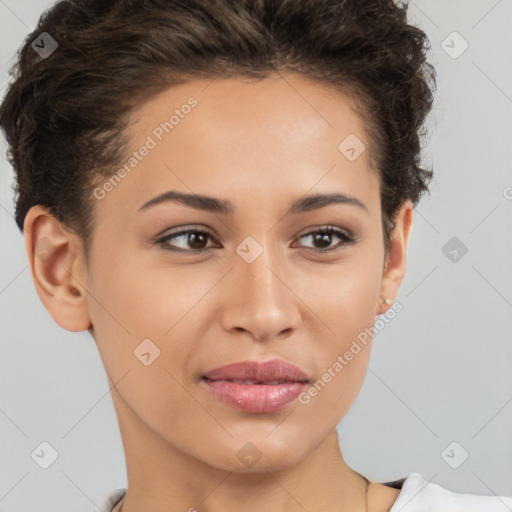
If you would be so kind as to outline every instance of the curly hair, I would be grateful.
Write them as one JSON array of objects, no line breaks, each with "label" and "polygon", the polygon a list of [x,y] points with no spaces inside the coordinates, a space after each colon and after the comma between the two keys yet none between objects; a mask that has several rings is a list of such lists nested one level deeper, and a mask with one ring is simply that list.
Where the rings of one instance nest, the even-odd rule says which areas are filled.
[{"label": "curly hair", "polygon": [[[383,0],[70,0],[57,2],[42,14],[34,31],[27,36],[10,71],[11,79],[0,107],[0,124],[8,144],[7,157],[15,172],[16,222],[22,233],[26,214],[33,205],[42,204],[61,222],[80,236],[85,247],[86,258],[95,223],[92,190],[98,177],[108,178],[124,159],[129,140],[124,129],[133,111],[165,89],[195,78],[216,77],[241,77],[264,78],[278,71],[293,71],[314,80],[333,85],[353,98],[371,140],[370,158],[379,178],[384,244],[387,253],[396,216],[402,203],[409,198],[416,207],[434,172],[420,167],[421,138],[424,134],[424,122],[432,106],[436,82],[434,67],[426,61],[430,43],[425,33],[407,22],[407,4]],[[38,55],[31,44],[45,31],[58,43],[58,48],[45,58]]]}]

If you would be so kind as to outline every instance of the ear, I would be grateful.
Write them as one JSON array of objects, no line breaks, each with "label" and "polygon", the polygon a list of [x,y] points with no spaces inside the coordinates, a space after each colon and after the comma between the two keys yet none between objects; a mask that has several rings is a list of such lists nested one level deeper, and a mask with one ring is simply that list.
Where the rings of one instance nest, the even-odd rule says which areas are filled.
[{"label": "ear", "polygon": [[31,207],[25,218],[23,230],[26,250],[28,256],[32,277],[38,294],[43,304],[57,324],[68,331],[77,332],[89,329],[91,322],[88,314],[87,305],[86,287],[87,277],[86,266],[80,238],[63,225],[45,208],[40,205]]},{"label": "ear", "polygon": [[395,221],[395,228],[390,236],[391,240],[390,248],[386,257],[381,286],[381,299],[375,315],[383,314],[388,310],[390,306],[384,302],[384,297],[391,299],[390,305],[396,299],[400,287],[406,272],[406,251],[413,220],[413,213],[414,207],[412,201],[408,200],[402,204]]}]

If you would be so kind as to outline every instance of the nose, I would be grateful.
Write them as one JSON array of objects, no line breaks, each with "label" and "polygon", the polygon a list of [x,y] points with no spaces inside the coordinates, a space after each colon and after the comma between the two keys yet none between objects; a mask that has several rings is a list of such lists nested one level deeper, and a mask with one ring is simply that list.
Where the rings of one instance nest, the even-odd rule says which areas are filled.
[{"label": "nose", "polygon": [[277,265],[275,258],[271,258],[268,249],[264,248],[262,253],[253,261],[249,263],[236,254],[234,260],[234,267],[231,272],[226,285],[229,289],[226,293],[221,317],[223,328],[230,332],[246,333],[258,341],[269,341],[289,336],[296,331],[301,321],[301,310],[303,306],[300,296],[300,284],[294,281],[294,271],[284,263]]}]

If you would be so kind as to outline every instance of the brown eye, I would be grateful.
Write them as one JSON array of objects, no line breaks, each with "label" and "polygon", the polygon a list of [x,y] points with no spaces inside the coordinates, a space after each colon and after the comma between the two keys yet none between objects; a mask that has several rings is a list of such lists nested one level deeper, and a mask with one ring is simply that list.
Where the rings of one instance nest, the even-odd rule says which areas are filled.
[{"label": "brown eye", "polygon": [[[313,244],[317,246],[306,248],[322,252],[333,251],[341,248],[344,246],[356,243],[355,239],[346,232],[331,226],[327,226],[327,227],[313,231],[301,236],[300,239],[311,237]],[[340,239],[341,243],[333,247],[329,247],[336,238]]]},{"label": "brown eye", "polygon": [[[169,234],[155,242],[158,244],[165,250],[173,252],[194,252],[192,253],[203,252],[206,250],[205,244],[212,235],[210,231],[195,229],[191,229],[187,230],[184,230],[174,233]],[[182,244],[189,245],[189,248],[176,248],[169,244],[169,240],[176,240],[181,239]]]}]

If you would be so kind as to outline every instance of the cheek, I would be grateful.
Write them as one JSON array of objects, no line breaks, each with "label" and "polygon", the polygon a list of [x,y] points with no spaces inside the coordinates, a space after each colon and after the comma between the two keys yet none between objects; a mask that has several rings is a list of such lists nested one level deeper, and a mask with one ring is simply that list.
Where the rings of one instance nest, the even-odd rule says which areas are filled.
[{"label": "cheek", "polygon": [[320,279],[312,280],[305,285],[308,290],[308,303],[313,311],[317,312],[324,327],[325,336],[317,339],[315,343],[319,345],[318,356],[322,363],[319,380],[315,387],[318,391],[312,391],[317,407],[331,407],[335,404],[336,417],[343,416],[357,396],[364,380],[370,355],[372,330],[375,320],[375,313],[378,302],[381,280],[380,255],[377,247],[373,250],[354,252],[353,259]]},{"label": "cheek", "polygon": [[[324,415],[329,428],[335,428],[348,411],[356,399],[363,384],[367,370],[371,348],[371,329],[375,319],[373,313],[375,306],[367,307],[374,297],[374,287],[371,280],[353,282],[346,279],[344,291],[323,297],[322,320],[330,327],[330,331],[324,330],[325,336],[316,336],[316,357],[318,362],[316,379],[303,394],[300,403],[309,408],[312,415]],[[356,280],[356,276],[352,274],[350,280]]]},{"label": "cheek", "polygon": [[91,316],[99,352],[109,376],[116,385],[116,390],[142,419],[166,422],[169,411],[190,408],[190,397],[183,391],[172,375],[181,383],[180,365],[187,364],[191,345],[183,335],[183,329],[187,324],[187,312],[194,304],[189,304],[196,292],[185,285],[187,281],[176,269],[143,267],[132,258],[120,259],[111,258],[109,264],[97,269],[91,294],[96,298],[90,304]]},{"label": "cheek", "polygon": [[210,272],[198,279],[199,271],[197,266],[172,266],[168,264],[143,261],[134,256],[122,258],[112,254],[108,263],[97,267],[91,283],[91,294],[94,298],[89,301],[89,309],[99,349],[106,364],[111,368],[127,369],[141,363],[137,358],[137,352],[147,349],[161,355],[160,361],[166,360],[175,360],[172,353],[179,353],[181,362],[186,361],[188,352],[193,348],[186,334],[193,325],[199,325],[206,314],[204,304],[200,299],[206,296],[217,278]]},{"label": "cheek", "polygon": [[381,287],[381,262],[378,250],[373,251],[368,248],[368,250],[353,251],[348,258],[338,265],[327,267],[313,274],[305,276],[303,292],[307,304],[311,304],[311,308],[328,327],[331,338],[342,344],[356,336],[361,331],[373,324]]}]

